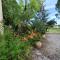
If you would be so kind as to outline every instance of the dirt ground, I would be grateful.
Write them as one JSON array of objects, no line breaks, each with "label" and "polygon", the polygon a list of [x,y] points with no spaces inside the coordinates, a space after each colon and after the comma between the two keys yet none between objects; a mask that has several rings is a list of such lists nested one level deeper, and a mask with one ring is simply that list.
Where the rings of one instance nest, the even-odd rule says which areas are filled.
[{"label": "dirt ground", "polygon": [[34,49],[33,52],[33,60],[60,60],[60,34],[58,33],[47,33],[46,36],[45,40],[43,42],[43,47],[40,49]]}]

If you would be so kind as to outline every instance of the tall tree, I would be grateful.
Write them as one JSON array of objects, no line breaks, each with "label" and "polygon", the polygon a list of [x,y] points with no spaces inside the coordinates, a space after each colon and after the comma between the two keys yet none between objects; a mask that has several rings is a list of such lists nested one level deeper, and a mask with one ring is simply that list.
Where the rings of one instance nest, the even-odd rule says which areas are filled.
[{"label": "tall tree", "polygon": [[49,21],[48,20],[47,25],[49,27],[53,27],[56,23],[57,22],[53,19]]},{"label": "tall tree", "polygon": [[59,12],[56,14],[56,18],[57,16],[60,20],[60,0],[58,0],[56,6],[56,10]]},{"label": "tall tree", "polygon": [[[21,13],[20,14],[20,18],[22,22],[22,24],[25,28],[27,27],[25,27],[30,19],[34,18],[35,14],[39,11],[40,11],[42,4],[42,0],[19,0],[19,4]],[[23,17],[24,17],[24,18],[23,19]]]},{"label": "tall tree", "polygon": [[[43,2],[43,0],[18,0],[18,4],[16,1],[17,0],[2,0],[3,5],[2,3],[3,7],[3,15],[5,20],[5,24],[10,25],[8,24],[13,25],[15,25],[15,28],[13,29],[20,31],[20,30],[23,31],[21,30],[22,26],[25,27],[26,23],[27,25],[28,20],[32,19],[36,13],[40,10]],[[23,29],[24,31],[24,28]]]},{"label": "tall tree", "polygon": [[16,0],[2,0],[3,12],[3,16],[5,23],[5,24],[10,25],[8,24],[12,24],[13,21],[15,24],[16,20],[18,20],[19,14],[19,9],[18,11],[19,8],[17,3]]},{"label": "tall tree", "polygon": [[41,11],[42,15],[41,20],[44,20],[42,21],[46,23],[48,19],[48,14],[49,16],[48,10],[45,10],[45,6],[42,6],[42,10]]},{"label": "tall tree", "polygon": [[58,0],[56,6],[59,13],[60,13],[60,0]]},{"label": "tall tree", "polygon": [[[38,11],[41,9],[42,4],[41,0],[26,0],[22,1],[24,0],[19,0],[20,4],[19,2],[20,6],[21,12],[21,19],[24,20],[29,20],[34,17],[34,16],[37,12]],[[23,17],[24,17],[24,18],[23,19]]]},{"label": "tall tree", "polygon": [[[20,19],[21,20],[28,20],[33,17],[34,14],[38,11],[39,11],[42,4],[41,0],[29,0],[29,3],[28,0],[18,0],[19,2],[19,6],[16,1],[17,0],[2,0],[3,5],[2,3],[3,7],[3,11],[4,19],[6,20],[10,20],[11,23],[11,20],[14,20],[15,23],[15,19],[18,20],[20,20],[18,19],[17,18],[19,15]],[[24,18],[23,19],[23,17],[24,17]]]}]

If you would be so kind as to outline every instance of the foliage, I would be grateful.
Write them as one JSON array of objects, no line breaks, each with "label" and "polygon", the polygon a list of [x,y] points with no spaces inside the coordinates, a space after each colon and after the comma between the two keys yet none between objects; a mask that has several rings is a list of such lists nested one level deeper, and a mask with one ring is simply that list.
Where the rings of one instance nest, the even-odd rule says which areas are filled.
[{"label": "foliage", "polygon": [[60,14],[60,0],[58,0],[56,6],[57,9]]},{"label": "foliage", "polygon": [[4,38],[4,36],[0,35],[0,60],[4,60],[5,59],[6,60],[6,55],[5,55],[7,51],[5,48],[6,47],[5,44],[6,44]]},{"label": "foliage", "polygon": [[34,29],[35,27],[36,31],[40,32],[41,34],[45,34],[46,30],[47,32],[47,27],[48,15],[49,15],[47,10],[44,9],[45,6],[42,6],[41,9],[36,15],[33,22],[31,23],[34,25],[32,25]]},{"label": "foliage", "polygon": [[48,19],[48,14],[49,16],[48,9],[47,11],[44,7],[46,6],[42,6],[41,13],[42,14],[41,19],[44,23],[46,23]]},{"label": "foliage", "polygon": [[[29,20],[33,17],[36,12],[40,10],[41,2],[40,0],[35,1],[37,0],[29,0],[29,3],[27,0],[23,1],[24,0],[17,0],[20,2],[19,5],[21,10],[21,14],[20,17],[21,15],[21,20],[26,21],[24,20]],[[24,18],[23,19],[23,17],[24,17]]]},{"label": "foliage", "polygon": [[[43,21],[36,18],[34,19],[36,20],[32,21],[32,24],[29,24],[31,19],[33,19],[37,13],[39,11],[40,11],[42,5],[42,1],[40,0],[29,0],[29,3],[28,0],[22,1],[24,0],[19,0],[19,3],[16,2],[16,0],[2,0],[3,10],[4,24],[8,26],[5,26],[4,28],[5,32],[4,30],[4,40],[2,41],[5,41],[1,43],[4,45],[1,45],[1,47],[4,46],[0,51],[1,52],[1,56],[0,59],[7,60],[28,60],[30,57],[32,44],[33,45],[37,42],[35,41],[39,41],[41,37],[41,34],[44,34],[46,31],[46,25]],[[29,35],[32,31],[32,30],[37,33],[39,34],[37,35],[36,33],[37,36],[32,37],[34,38],[30,38],[25,41],[24,41],[21,39],[28,35],[29,32]],[[43,13],[44,16],[42,18],[46,17],[45,16]]]},{"label": "foliage", "polygon": [[[38,1],[34,0],[28,0],[30,1],[28,4],[27,0],[25,0],[25,4],[24,6],[24,1],[23,0],[19,0],[19,3],[16,2],[16,0],[2,0],[3,10],[4,24],[8,26],[5,26],[4,31],[5,29],[4,34],[4,41],[6,41],[2,44],[4,44],[3,51],[2,49],[0,50],[2,54],[1,55],[0,59],[3,59],[4,56],[4,60],[28,60],[26,59],[30,58],[31,50],[31,46],[35,44],[35,42],[39,40],[40,38],[40,36],[29,39],[26,41],[22,41],[22,39],[21,39],[23,36],[24,35],[25,36],[27,32],[32,31],[33,30],[31,25],[29,25],[30,18],[31,19],[32,19],[36,13],[40,10],[42,3],[41,5],[41,0],[36,0]],[[37,27],[39,25],[35,26],[37,30],[35,31],[39,31],[40,27],[38,30]],[[42,29],[43,24],[42,26],[40,25]],[[21,35],[20,37],[21,32],[23,35]],[[40,23],[42,24],[44,23]]]},{"label": "foliage", "polygon": [[33,45],[34,46],[36,42],[40,40],[41,36],[40,34],[39,34],[33,38],[28,39],[27,41],[22,41],[24,40],[20,39],[24,37],[17,35],[19,36],[15,36],[13,30],[7,26],[5,26],[4,36],[4,40],[0,40],[2,41],[0,46],[4,48],[0,48],[1,49],[0,52],[1,52],[0,59],[7,60],[26,60],[26,59],[30,60],[28,59],[32,60],[31,57],[32,59],[31,55],[31,51]]},{"label": "foliage", "polygon": [[30,42],[29,44],[27,40],[26,42],[21,41],[21,37],[18,37],[14,36],[13,31],[14,30],[9,29],[11,28],[5,27],[5,31],[4,38],[5,39],[1,40],[0,44],[1,42],[0,47],[0,60],[22,60],[31,59],[30,55],[31,53],[31,47]]},{"label": "foliage", "polygon": [[19,15],[19,10],[20,12],[19,7],[16,1],[17,0],[2,0],[2,4],[3,12],[3,16],[5,24],[8,25],[10,24],[11,25],[14,23],[12,22],[16,23],[16,19],[18,23]]},{"label": "foliage", "polygon": [[57,18],[60,19],[60,0],[57,0],[56,9],[58,12],[56,15]]},{"label": "foliage", "polygon": [[[26,25],[28,22],[28,20],[32,19],[37,12],[38,11],[40,10],[42,3],[42,1],[40,0],[35,1],[37,0],[29,0],[29,3],[27,0],[23,1],[24,0],[18,0],[19,2],[18,4],[16,1],[16,0],[2,0],[3,11],[3,15],[5,20],[4,20],[6,25],[11,25],[14,30],[14,31],[18,32],[16,31],[20,31],[21,33],[22,29],[26,31],[26,29],[21,27],[23,26],[27,28],[28,31],[28,24],[27,27]],[[25,25],[25,26],[24,26],[24,25]]]},{"label": "foliage", "polygon": [[42,33],[40,34],[45,34],[46,30],[46,26],[43,21],[37,20],[36,20],[31,23],[33,23],[32,28],[36,31]]},{"label": "foliage", "polygon": [[60,28],[49,28],[48,31],[50,33],[60,33]]},{"label": "foliage", "polygon": [[57,26],[60,28],[60,25]]},{"label": "foliage", "polygon": [[56,24],[56,21],[55,20],[51,20],[47,22],[47,26],[52,27]]},{"label": "foliage", "polygon": [[[24,30],[28,32],[28,30],[31,31],[31,29],[30,28],[32,27],[28,25],[31,18],[32,19],[37,12],[37,11],[39,11],[41,7],[42,4],[41,4],[41,0],[38,0],[36,1],[36,0],[29,0],[29,2],[26,0],[25,1],[19,0],[20,3],[19,3],[19,5],[22,10],[21,10],[21,15],[20,15],[21,17],[20,18],[22,22],[21,26],[19,26],[20,27],[20,30],[19,31],[21,31]],[[28,28],[26,30],[24,28],[21,30],[22,26],[24,26],[25,28]],[[24,4],[24,3],[26,3]],[[23,8],[22,8],[23,7]],[[23,17],[24,17],[24,18]],[[30,27],[30,28],[29,28]]]}]

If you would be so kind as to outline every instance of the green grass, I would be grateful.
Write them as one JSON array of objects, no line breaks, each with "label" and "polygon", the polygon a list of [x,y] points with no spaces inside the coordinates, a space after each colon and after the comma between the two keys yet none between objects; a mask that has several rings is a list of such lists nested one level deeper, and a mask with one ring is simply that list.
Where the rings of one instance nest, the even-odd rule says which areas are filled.
[{"label": "green grass", "polygon": [[48,29],[48,32],[51,33],[60,33],[60,28],[52,28]]}]

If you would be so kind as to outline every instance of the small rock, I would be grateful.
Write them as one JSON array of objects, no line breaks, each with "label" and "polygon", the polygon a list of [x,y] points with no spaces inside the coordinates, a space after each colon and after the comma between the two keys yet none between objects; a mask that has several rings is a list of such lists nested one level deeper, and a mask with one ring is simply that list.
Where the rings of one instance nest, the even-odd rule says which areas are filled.
[{"label": "small rock", "polygon": [[36,53],[36,55],[41,55],[41,53]]},{"label": "small rock", "polygon": [[39,48],[43,47],[42,46],[42,43],[40,41],[36,43],[36,47]]},{"label": "small rock", "polygon": [[43,38],[45,38],[46,37],[44,33]]}]

